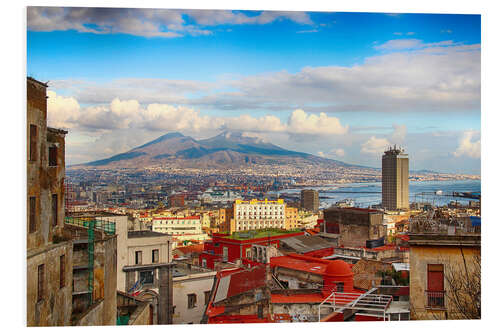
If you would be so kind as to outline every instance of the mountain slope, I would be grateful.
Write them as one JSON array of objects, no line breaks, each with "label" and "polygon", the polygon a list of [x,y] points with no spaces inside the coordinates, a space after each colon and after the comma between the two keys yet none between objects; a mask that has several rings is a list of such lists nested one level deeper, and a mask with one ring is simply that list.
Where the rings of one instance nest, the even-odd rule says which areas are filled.
[{"label": "mountain slope", "polygon": [[121,153],[108,158],[70,167],[128,168],[139,168],[163,165],[175,167],[208,168],[236,168],[251,165],[285,165],[290,164],[308,166],[321,165],[326,167],[349,166],[349,165],[339,161],[323,158],[305,153],[287,150],[259,138],[246,136],[241,133],[226,131],[212,138],[201,140],[197,140],[176,132],[167,134],[127,152]]}]

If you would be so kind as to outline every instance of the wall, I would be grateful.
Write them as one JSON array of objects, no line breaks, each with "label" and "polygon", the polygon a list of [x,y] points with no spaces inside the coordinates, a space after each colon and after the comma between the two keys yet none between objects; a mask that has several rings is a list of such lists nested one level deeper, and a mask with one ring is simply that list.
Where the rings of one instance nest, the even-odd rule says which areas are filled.
[{"label": "wall", "polygon": [[[74,321],[74,326],[93,326],[100,325],[103,321],[103,316],[104,312],[103,310],[104,304],[103,299],[95,303],[85,312]],[[115,318],[115,325],[116,323],[116,316]]]},{"label": "wall", "polygon": [[[427,301],[425,291],[427,288],[427,264],[443,264],[445,276],[450,269],[464,270],[463,260],[460,247],[454,246],[410,246],[410,291],[411,319],[422,320],[445,319],[464,319],[456,310],[451,302],[445,296],[445,303],[446,311],[426,309]],[[462,249],[464,256],[469,263],[469,267],[472,267],[471,262],[475,255],[480,255],[480,249],[477,247],[469,247],[463,246]],[[450,287],[445,277],[444,289],[449,292]]]},{"label": "wall", "polygon": [[146,303],[139,305],[132,315],[131,316],[128,325],[148,325],[152,324],[150,323],[152,308],[149,303]]},{"label": "wall", "polygon": [[[66,242],[62,243],[49,245],[40,251],[33,250],[28,252],[27,261],[27,326],[65,326],[70,325],[71,313],[72,286],[71,282],[73,278],[71,261],[72,255],[72,246],[71,242]],[[44,287],[44,296],[41,301],[37,301],[38,283],[38,265],[44,264],[45,270]],[[60,289],[60,271],[59,260],[61,255],[65,255],[66,262],[65,267],[65,286]]]},{"label": "wall", "polygon": [[[173,324],[183,324],[192,323],[199,324],[201,320],[206,307],[204,291],[210,292],[212,288],[216,272],[208,272],[206,273],[193,274],[182,277],[177,277],[173,278],[173,304],[175,307],[175,311],[173,315]],[[195,308],[188,309],[188,294],[191,294],[195,292],[197,301]]]},{"label": "wall", "polygon": [[102,325],[116,325],[116,316],[117,302],[116,298],[117,282],[117,240],[116,236],[102,241],[96,241],[95,247],[94,285],[94,294],[104,298]]}]

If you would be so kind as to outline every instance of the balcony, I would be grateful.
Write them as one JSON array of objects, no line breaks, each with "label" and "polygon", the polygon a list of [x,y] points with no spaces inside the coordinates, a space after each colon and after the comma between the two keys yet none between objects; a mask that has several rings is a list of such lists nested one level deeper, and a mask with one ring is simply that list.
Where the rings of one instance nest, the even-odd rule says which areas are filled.
[{"label": "balcony", "polygon": [[427,301],[426,306],[427,309],[438,310],[444,310],[446,309],[445,302],[445,291],[432,291],[426,290],[425,292]]}]

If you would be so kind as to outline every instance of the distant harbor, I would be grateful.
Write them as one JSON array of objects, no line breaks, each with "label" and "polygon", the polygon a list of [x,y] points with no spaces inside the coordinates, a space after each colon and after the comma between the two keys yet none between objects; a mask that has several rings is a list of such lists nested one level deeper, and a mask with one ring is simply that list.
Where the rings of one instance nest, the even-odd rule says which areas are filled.
[{"label": "distant harbor", "polygon": [[[481,192],[481,180],[458,180],[456,181],[410,181],[409,188],[410,202],[427,202],[439,206],[446,205],[452,201],[465,204],[472,200],[468,198],[451,197],[438,194],[457,192]],[[366,183],[332,184],[328,186],[307,187],[318,190],[320,198],[320,204],[321,208],[326,208],[338,202],[352,200],[357,207],[367,207],[381,203],[381,196],[382,186],[381,182]],[[274,192],[268,192],[269,195],[274,195],[300,197],[300,189],[285,189],[285,190]]]}]

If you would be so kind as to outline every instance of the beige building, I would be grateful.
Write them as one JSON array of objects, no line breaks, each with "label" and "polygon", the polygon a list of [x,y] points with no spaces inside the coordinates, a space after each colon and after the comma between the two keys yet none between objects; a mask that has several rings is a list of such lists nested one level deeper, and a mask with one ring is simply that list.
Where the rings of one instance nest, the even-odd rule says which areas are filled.
[{"label": "beige building", "polygon": [[410,234],[410,289],[411,319],[420,320],[447,319],[480,319],[481,315],[481,234],[458,233],[453,229],[449,229],[443,232],[419,232]]},{"label": "beige building", "polygon": [[65,165],[65,131],[47,127],[47,98],[46,91],[47,85],[32,78],[27,78],[27,191],[26,197],[27,215],[26,224],[27,240],[27,326],[65,326],[71,324],[72,300],[72,243],[61,236],[64,225],[64,187]]},{"label": "beige building", "polygon": [[408,154],[404,154],[404,150],[395,147],[385,151],[385,152],[382,158],[382,207],[389,210],[409,209],[409,163]]},{"label": "beige building", "polygon": [[174,306],[173,319],[173,324],[199,324],[201,321],[209,300],[214,281],[214,278],[217,272],[188,264],[177,263],[173,273],[173,302]]},{"label": "beige building", "polygon": [[200,216],[188,216],[186,217],[154,217],[152,221],[152,231],[156,232],[170,235],[179,241],[192,240],[205,240],[209,238],[208,235],[203,232],[202,227],[202,220]]},{"label": "beige building", "polygon": [[283,199],[271,200],[266,199],[262,201],[254,200],[256,199],[248,201],[236,200],[233,205],[233,210],[234,214],[231,223],[230,232],[248,230],[253,230],[269,228],[274,228],[285,229],[286,227],[285,204]]}]

